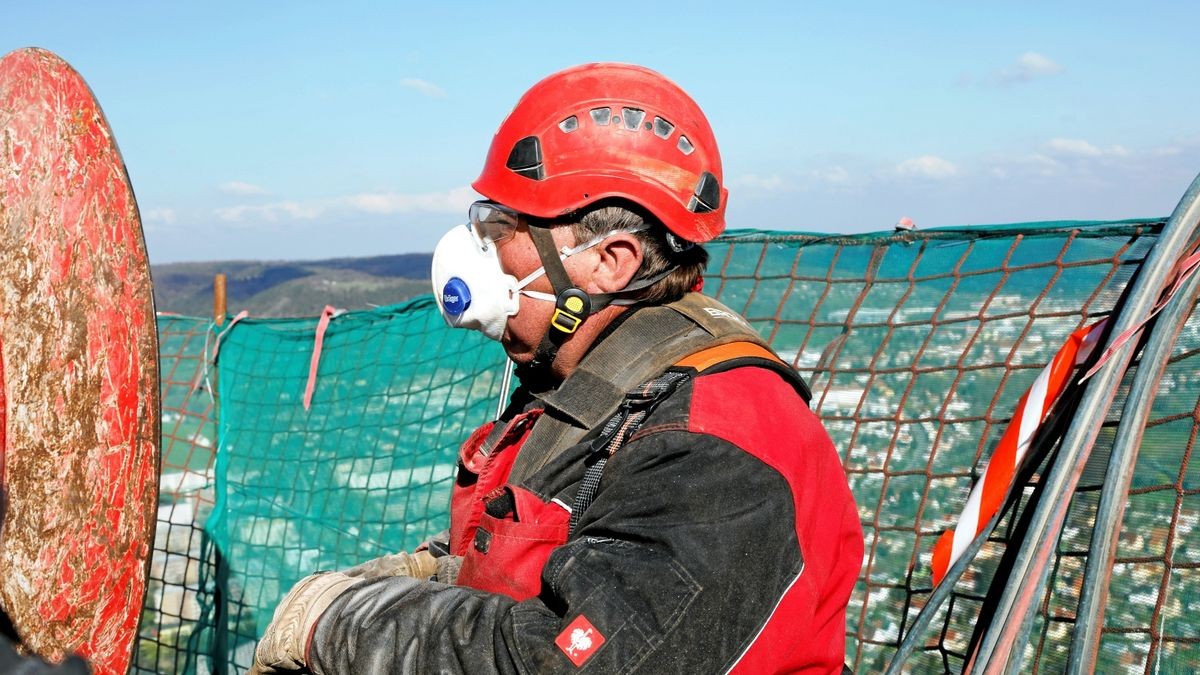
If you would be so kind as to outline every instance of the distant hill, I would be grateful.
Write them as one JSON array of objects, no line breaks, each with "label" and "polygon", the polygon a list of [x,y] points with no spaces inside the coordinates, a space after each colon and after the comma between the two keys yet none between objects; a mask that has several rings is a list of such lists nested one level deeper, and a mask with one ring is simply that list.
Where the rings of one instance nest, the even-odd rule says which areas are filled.
[{"label": "distant hill", "polygon": [[313,261],[229,261],[152,265],[155,301],[157,311],[207,317],[213,312],[213,278],[216,273],[227,275],[227,308],[232,315],[246,308],[254,318],[318,316],[326,304],[343,309],[359,309],[396,303],[430,292],[429,274],[432,256],[428,252],[361,258],[341,258]]}]

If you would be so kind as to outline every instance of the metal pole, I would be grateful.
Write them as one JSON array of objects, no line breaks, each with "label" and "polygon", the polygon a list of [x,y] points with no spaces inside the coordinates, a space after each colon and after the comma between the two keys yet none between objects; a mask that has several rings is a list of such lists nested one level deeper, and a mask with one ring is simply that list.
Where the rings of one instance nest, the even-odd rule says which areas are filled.
[{"label": "metal pole", "polygon": [[[229,672],[230,651],[228,643],[230,628],[229,568],[219,544],[213,544],[215,576],[214,603],[214,625],[211,655],[212,661],[211,667],[215,675],[224,675]],[[214,276],[213,289],[213,320],[218,329],[222,326],[227,315],[227,275],[218,273]],[[218,373],[214,362],[212,373],[213,414],[219,419]],[[218,441],[216,445],[218,452],[220,447],[219,436],[220,424],[214,425],[218,432]],[[204,354],[205,359],[210,358],[210,354]]]},{"label": "metal pole", "polygon": [[497,409],[495,417],[498,420],[508,405],[514,366],[515,365],[510,359],[505,358],[502,368],[503,369],[500,392]]},{"label": "metal pole", "polygon": [[[1087,559],[1075,629],[1072,639],[1068,667],[1070,673],[1094,673],[1119,531],[1125,510],[1126,500],[1150,410],[1176,341],[1193,309],[1200,290],[1200,275],[1195,275],[1187,282],[1158,318],[1155,330],[1145,347],[1120,419],[1103,485]],[[1196,181],[1177,209],[1183,222],[1197,222],[1200,218],[1200,207],[1193,192],[1197,185]]]},{"label": "metal pole", "polygon": [[885,675],[899,675],[903,670],[905,663],[917,647],[924,644],[926,630],[939,609],[952,592],[957,581],[972,562],[978,552],[987,541],[989,535],[1003,514],[1004,510],[998,510],[981,534],[975,538],[963,553],[955,561],[947,571],[940,584],[935,587],[899,646],[889,663]]},{"label": "metal pole", "polygon": [[[1050,559],[1065,519],[1069,504],[1093,444],[1133,354],[1132,344],[1127,344],[1088,382],[1072,425],[1066,432],[1057,460],[1043,480],[1044,495],[1037,507],[1011,572],[1012,583],[1003,590],[996,612],[998,619],[983,637],[971,672],[1014,672],[1020,669],[1038,600],[1044,592]],[[1147,317],[1175,268],[1179,252],[1184,250],[1191,239],[1199,211],[1200,179],[1199,175],[1192,183],[1144,263],[1111,333],[1109,342]]]}]

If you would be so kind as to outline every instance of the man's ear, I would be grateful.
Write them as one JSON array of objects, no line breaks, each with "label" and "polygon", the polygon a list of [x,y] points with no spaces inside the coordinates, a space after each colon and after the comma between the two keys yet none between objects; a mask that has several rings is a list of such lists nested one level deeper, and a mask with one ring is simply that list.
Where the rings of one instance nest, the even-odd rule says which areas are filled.
[{"label": "man's ear", "polygon": [[609,293],[622,290],[631,282],[640,268],[643,258],[642,242],[633,235],[628,233],[618,233],[609,237],[596,247],[597,254],[596,263],[587,285],[595,287],[588,292]]}]

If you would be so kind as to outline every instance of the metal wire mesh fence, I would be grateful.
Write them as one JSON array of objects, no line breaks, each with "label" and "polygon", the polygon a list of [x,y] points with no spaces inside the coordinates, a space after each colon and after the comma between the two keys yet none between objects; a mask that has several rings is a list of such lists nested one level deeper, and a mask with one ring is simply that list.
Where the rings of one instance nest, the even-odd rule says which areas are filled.
[{"label": "metal wire mesh fence", "polygon": [[209,652],[206,640],[212,640],[201,628],[203,606],[215,590],[205,581],[213,578],[213,550],[203,526],[213,505],[213,471],[217,438],[206,345],[210,337],[208,320],[160,314],[158,318],[162,404],[162,458],[158,518],[148,584],[137,649],[131,671],[173,673],[195,670],[197,657]]},{"label": "metal wire mesh fence", "polygon": [[[1194,309],[1177,340],[1149,412],[1146,433],[1140,445],[1119,534],[1116,558],[1113,565],[1097,666],[1099,671],[1183,672],[1200,661],[1200,568],[1200,545],[1195,538],[1200,522],[1200,459],[1193,457],[1200,428],[1200,315]],[[1087,548],[1063,536],[1060,558],[1071,563],[1054,570],[1055,595],[1078,597],[1080,558],[1087,556]],[[1093,496],[1105,478],[1101,469],[1087,474],[1089,498],[1075,520],[1073,532],[1087,526],[1089,510],[1095,508]],[[1068,624],[1057,633],[1073,629],[1069,603],[1061,603],[1063,608],[1046,618]],[[1039,650],[1052,651],[1055,638],[1048,629]],[[1110,425],[1119,419],[1110,413]]]},{"label": "metal wire mesh fence", "polygon": [[[164,398],[164,463],[159,531],[136,668],[152,672],[243,670],[276,601],[296,577],[412,546],[443,527],[457,442],[493,412],[504,361],[499,350],[470,332],[445,330],[431,300],[336,317],[322,339],[310,411],[302,405],[318,331],[317,319],[238,323],[221,340],[218,367],[205,376],[205,356],[216,343],[207,320],[160,317]],[[741,312],[812,384],[814,406],[835,441],[859,506],[867,550],[847,618],[847,661],[856,672],[882,671],[932,591],[928,554],[937,535],[951,525],[1019,398],[1069,333],[1111,310],[1162,229],[1160,220],[1113,223],[1053,223],[843,237],[739,231],[713,243],[707,291]],[[1200,610],[1200,548],[1190,543],[1200,512],[1200,469],[1189,459],[1200,425],[1200,320],[1194,317],[1181,336],[1154,405],[1122,525],[1099,663],[1116,669],[1152,672],[1194,662],[1200,634],[1188,618]],[[1071,505],[1026,661],[1035,671],[1061,671],[1073,626],[1113,418],[1107,424]],[[1017,521],[1006,515],[907,666],[916,672],[961,670],[988,591]],[[220,424],[217,434],[210,385],[218,369]]]},{"label": "metal wire mesh fence", "polygon": [[[316,321],[263,321],[238,324],[222,342],[219,363],[220,418],[216,508],[209,527],[224,557],[223,571],[228,579],[225,609],[226,643],[216,647],[234,663],[249,666],[255,641],[269,621],[276,602],[298,579],[320,569],[339,569],[388,553],[409,550],[447,526],[449,497],[459,445],[477,421],[486,419],[497,397],[504,356],[499,347],[475,333],[446,328],[431,299],[425,298],[401,307],[343,315],[330,323],[316,352]],[[306,410],[302,396],[311,381],[312,402]],[[317,376],[309,377],[314,359],[320,363]]]},{"label": "metal wire mesh fence", "polygon": [[[961,510],[968,490],[1014,410],[1017,400],[1068,334],[1095,317],[1111,311],[1127,280],[1154,243],[1156,223],[1090,224],[1037,224],[1019,229],[977,229],[843,238],[802,235],[785,238],[747,234],[726,244],[718,297],[744,313],[811,382],[816,409],[843,455],[845,468],[862,514],[867,547],[861,578],[852,598],[848,629],[848,662],[858,672],[882,671],[932,588],[928,555],[935,539]],[[910,664],[915,671],[961,670],[972,632],[1012,523],[1003,522],[936,622],[938,629]]]},{"label": "metal wire mesh fence", "polygon": [[[159,526],[135,669],[141,672],[223,672],[248,666],[254,644],[279,596],[297,579],[317,569],[339,568],[388,552],[406,550],[445,527],[457,445],[465,426],[485,417],[498,395],[493,379],[501,374],[502,352],[475,334],[446,329],[429,298],[401,306],[339,316],[322,335],[323,346],[314,356],[318,319],[245,321],[220,329],[204,319],[160,316],[164,434]],[[313,377],[313,405],[306,409],[303,400],[314,357],[320,365],[319,377]]]}]

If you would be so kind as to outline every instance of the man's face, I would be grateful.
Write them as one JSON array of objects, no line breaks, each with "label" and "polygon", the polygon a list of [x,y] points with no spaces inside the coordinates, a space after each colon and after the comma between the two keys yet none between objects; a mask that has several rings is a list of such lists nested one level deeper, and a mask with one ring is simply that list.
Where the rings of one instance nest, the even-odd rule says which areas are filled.
[{"label": "man's face", "polygon": [[[532,360],[547,330],[554,311],[554,303],[521,295],[518,314],[509,317],[501,341],[509,357],[518,364],[527,364]],[[502,271],[521,280],[543,266],[529,232],[527,225],[522,222],[512,237],[500,242],[496,249]],[[564,265],[572,279],[578,284],[579,273],[592,257],[586,251],[565,259]],[[551,230],[557,249],[573,246],[576,242],[569,226],[555,226]],[[543,275],[526,286],[528,290],[539,291],[553,295],[554,291],[547,277]]]}]

